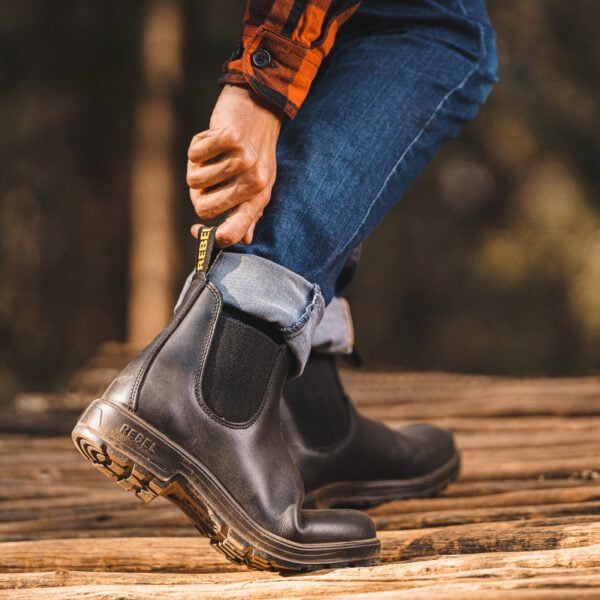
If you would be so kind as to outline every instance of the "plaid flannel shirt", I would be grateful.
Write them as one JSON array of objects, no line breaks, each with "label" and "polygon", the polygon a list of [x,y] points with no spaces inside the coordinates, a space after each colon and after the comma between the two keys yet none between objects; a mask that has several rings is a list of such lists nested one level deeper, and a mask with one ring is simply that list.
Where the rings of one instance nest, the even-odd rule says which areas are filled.
[{"label": "plaid flannel shirt", "polygon": [[287,116],[293,118],[306,97],[322,61],[332,48],[338,29],[361,4],[362,0],[247,0],[240,43],[224,67],[225,72],[219,83],[248,86]]}]

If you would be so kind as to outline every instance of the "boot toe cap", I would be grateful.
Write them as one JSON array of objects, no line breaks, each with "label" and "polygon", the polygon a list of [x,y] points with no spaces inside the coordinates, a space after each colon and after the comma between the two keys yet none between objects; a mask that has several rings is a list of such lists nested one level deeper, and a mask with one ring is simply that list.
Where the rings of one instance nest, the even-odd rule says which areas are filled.
[{"label": "boot toe cap", "polygon": [[403,428],[403,433],[414,441],[419,450],[418,454],[420,458],[419,462],[425,471],[432,471],[446,464],[454,458],[458,452],[453,435],[450,431],[430,424],[416,424]]},{"label": "boot toe cap", "polygon": [[376,530],[373,521],[365,514],[355,510],[345,509],[321,510],[302,510],[302,521],[303,525],[301,535],[303,543],[328,543],[370,540],[376,537]]}]

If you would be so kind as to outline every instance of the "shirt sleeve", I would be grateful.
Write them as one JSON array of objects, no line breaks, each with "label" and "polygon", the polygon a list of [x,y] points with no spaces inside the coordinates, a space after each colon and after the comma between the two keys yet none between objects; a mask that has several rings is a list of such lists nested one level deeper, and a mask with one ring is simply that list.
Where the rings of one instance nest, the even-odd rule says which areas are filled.
[{"label": "shirt sleeve", "polygon": [[224,75],[219,79],[219,83],[249,86],[269,103],[292,119],[306,97],[322,61],[332,48],[338,29],[361,4],[362,0],[247,0],[240,43],[224,67]]}]

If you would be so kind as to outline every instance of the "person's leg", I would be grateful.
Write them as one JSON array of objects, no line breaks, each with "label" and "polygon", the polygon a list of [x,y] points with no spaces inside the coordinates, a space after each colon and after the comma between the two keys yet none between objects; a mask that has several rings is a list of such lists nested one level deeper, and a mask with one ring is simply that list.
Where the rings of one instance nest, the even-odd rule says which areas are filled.
[{"label": "person's leg", "polygon": [[218,549],[237,562],[264,569],[301,569],[371,563],[380,549],[372,523],[365,515],[351,511],[303,511],[303,486],[280,434],[279,399],[291,365],[290,350],[295,354],[298,371],[310,345],[310,333],[324,308],[319,285],[329,301],[339,273],[349,253],[372,229],[446,137],[456,132],[461,122],[473,115],[486,92],[476,76],[485,58],[482,26],[463,15],[457,2],[450,11],[433,2],[406,0],[406,15],[394,15],[405,3],[366,0],[364,10],[346,31],[297,118],[288,124],[280,144],[280,179],[271,204],[259,225],[256,245],[222,253],[206,279],[206,259],[211,233],[201,229],[197,271],[180,307],[169,324],[84,413],[72,434],[81,454],[147,502],[157,495],[165,495],[181,507]]},{"label": "person's leg", "polygon": [[[319,307],[318,288],[328,304],[334,295],[336,282],[351,252],[371,232],[402,195],[445,140],[457,134],[463,124],[475,115],[495,79],[496,59],[493,36],[482,0],[445,0],[367,0],[342,29],[330,56],[326,59],[308,97],[294,120],[285,124],[278,144],[278,175],[271,201],[257,226],[252,245],[229,248],[211,276],[216,285],[231,291],[226,300],[239,308],[253,310],[253,302],[238,291],[253,280],[259,299],[280,294],[272,282],[286,286],[286,272],[274,268],[280,266],[305,282],[303,299],[290,309],[298,319],[274,320],[281,328],[292,323],[294,345],[303,340],[303,326],[309,339],[322,311],[316,310],[311,320],[311,307]],[[250,257],[266,259],[269,273],[256,279],[256,268]],[[301,361],[307,356],[305,343],[304,354],[298,354]],[[267,312],[258,315],[271,321]]]},{"label": "person's leg", "polygon": [[[303,479],[308,502],[322,506],[368,506],[388,500],[428,496],[442,489],[457,476],[459,464],[459,457],[451,435],[442,429],[430,426],[413,426],[392,430],[359,414],[346,394],[337,373],[333,353],[348,352],[353,347],[352,323],[348,307],[337,297],[352,277],[358,258],[355,250],[343,267],[333,288],[335,294],[313,336],[313,349],[302,375],[286,385],[281,409],[283,430],[289,447]],[[459,119],[470,115],[484,97],[493,73],[495,55],[489,31],[485,29],[486,54],[469,81],[463,87],[472,88],[460,92],[464,97],[455,106]],[[392,172],[390,181],[396,180],[398,198],[422,163],[437,148],[443,136],[455,131],[456,124],[452,122],[448,130],[429,131],[426,127],[421,133],[423,150],[411,160],[409,150],[406,166],[397,165],[401,175]],[[357,16],[369,29],[376,23],[383,24],[380,14],[372,14],[381,3],[367,2]],[[327,295],[333,279],[326,274],[319,281]],[[373,156],[367,154],[370,168],[377,171],[379,153]],[[346,35],[356,35],[363,27],[356,21]],[[280,151],[293,161],[293,151],[286,146]],[[425,87],[422,92],[426,100],[418,103],[426,105],[431,91]],[[390,189],[383,200],[394,202],[394,192]],[[427,118],[425,113],[421,118],[431,124],[438,116]],[[382,144],[394,146],[394,140],[381,139]],[[413,3],[413,14],[420,10],[418,3]],[[410,116],[415,116],[411,106],[407,108]],[[329,163],[324,161],[320,169],[325,169]],[[435,141],[429,147],[427,139]],[[325,178],[330,183],[331,172]],[[414,77],[409,70],[408,79]]]}]

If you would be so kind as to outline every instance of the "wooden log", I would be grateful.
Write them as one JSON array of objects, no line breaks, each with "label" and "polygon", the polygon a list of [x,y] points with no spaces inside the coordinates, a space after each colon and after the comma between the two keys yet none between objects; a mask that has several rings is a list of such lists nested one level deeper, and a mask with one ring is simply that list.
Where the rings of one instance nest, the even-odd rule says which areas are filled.
[{"label": "wooden log", "polygon": [[[530,444],[525,443],[530,432],[526,432],[499,437],[499,443],[494,446],[497,435],[488,433],[473,437],[463,434],[458,434],[459,445],[465,453],[473,459],[480,458],[488,460],[490,455],[503,459],[516,457],[525,460],[529,458],[537,459],[542,455],[546,458],[558,458],[578,456],[599,455],[600,444],[592,435],[597,432],[590,431],[589,435],[583,436],[578,432],[563,433],[559,438],[553,438],[551,433],[545,433],[546,442],[543,452],[535,442],[536,435]],[[70,439],[52,438],[41,438],[47,442],[38,440],[36,445],[21,436],[17,436],[16,440],[10,444],[5,441],[0,442],[0,466],[4,472],[13,465],[38,465],[43,462],[57,464],[81,465],[81,457],[75,450]],[[484,446],[465,448],[461,442],[485,437],[487,441]]]},{"label": "wooden log", "polygon": [[120,362],[116,365],[100,364],[89,365],[74,375],[69,384],[69,390],[75,393],[89,395],[95,397],[104,391],[108,386],[118,375],[126,363]]},{"label": "wooden log", "polygon": [[[0,522],[6,522],[31,519],[42,516],[48,517],[57,516],[64,516],[73,511],[99,511],[104,512],[110,510],[118,511],[135,507],[143,508],[139,501],[134,495],[122,493],[120,489],[106,485],[101,488],[90,491],[83,490],[83,493],[71,493],[64,496],[0,501]],[[162,502],[151,508],[155,510],[169,505]]]},{"label": "wooden log", "polygon": [[[159,537],[122,538],[85,540],[81,539],[56,539],[0,543],[0,570],[6,572],[74,569],[79,570],[148,571],[159,569],[174,572],[206,572],[206,569],[218,570],[227,563],[216,560],[219,555],[211,548],[207,539],[198,536],[181,538]],[[383,545],[382,562],[395,562],[421,557],[455,554],[467,554],[495,552],[524,552],[590,546],[600,544],[600,523],[595,519],[571,517],[569,522],[559,519],[547,519],[536,522],[509,522],[454,526],[430,529],[401,531],[383,531],[380,535]]]},{"label": "wooden log", "polygon": [[557,458],[551,459],[541,458],[537,460],[522,461],[518,460],[508,460],[496,462],[471,460],[467,453],[463,457],[460,477],[464,480],[534,478],[542,477],[551,478],[560,478],[571,477],[575,480],[578,479],[595,478],[595,474],[600,465],[600,461],[597,456],[578,456],[570,458]]},{"label": "wooden log", "polygon": [[[196,535],[195,530],[183,513],[169,503],[158,501],[147,507],[143,505],[134,497],[116,489],[79,496],[61,498],[47,506],[44,500],[14,506],[7,503],[1,505],[0,515],[5,522],[0,524],[0,540],[17,540],[57,537],[118,535],[121,529],[125,535],[145,536],[149,530],[155,535]],[[600,489],[596,487],[579,487],[554,490],[524,491],[471,498],[467,497],[450,497],[389,503],[370,511],[380,529],[434,527],[470,523],[578,515],[597,515],[600,511],[598,500]]]},{"label": "wooden log", "polygon": [[417,373],[389,372],[342,369],[340,373],[343,382],[357,404],[361,405],[386,402],[397,403],[421,400],[429,402],[470,399],[491,401],[505,397],[522,399],[527,402],[532,399],[575,397],[586,397],[597,405],[600,386],[600,377],[596,376],[561,378],[513,378],[479,375],[465,375],[429,372]]},{"label": "wooden log", "polygon": [[72,429],[75,424],[80,411],[75,412],[72,410],[53,410],[50,412],[41,414],[31,413],[18,413],[13,410],[0,413],[0,433],[5,434],[33,434],[45,436],[56,435],[67,435]]},{"label": "wooden log", "polygon": [[[402,596],[412,598],[416,592],[447,598],[448,594],[498,592],[503,594],[489,597],[504,598],[511,590],[534,590],[538,592],[553,588],[563,593],[566,588],[582,592],[600,588],[600,571],[597,566],[600,558],[600,548],[596,546],[514,554],[507,553],[441,557],[434,559],[359,568],[327,571],[283,578],[275,574],[250,572],[234,567],[227,573],[177,574],[165,564],[164,554],[169,554],[174,540],[165,540],[165,546],[155,549],[152,561],[159,573],[105,572],[97,573],[54,571],[49,573],[9,574],[0,575],[0,587],[7,590],[19,587],[32,596],[21,595],[16,597],[41,597],[38,592],[45,592],[47,597],[75,598],[87,597],[112,598],[125,596],[129,598],[155,597],[178,598],[296,598],[318,597],[339,598],[349,594],[374,594],[377,599],[384,593],[394,594],[406,589]],[[62,555],[64,548],[60,548],[58,555]],[[81,548],[84,554],[88,548]]]},{"label": "wooden log", "polygon": [[391,529],[415,529],[467,524],[539,519],[550,517],[563,517],[579,515],[600,515],[600,502],[580,502],[578,503],[566,503],[543,505],[531,505],[514,507],[510,506],[486,508],[477,508],[446,510],[435,510],[424,512],[401,513],[378,516],[372,516],[378,530]]},{"label": "wooden log", "polygon": [[86,485],[64,484],[55,483],[52,485],[44,485],[26,480],[7,480],[2,477],[2,484],[0,487],[0,516],[2,513],[2,506],[6,503],[16,501],[24,501],[38,499],[43,499],[51,503],[53,498],[57,498],[95,494],[96,491],[104,491],[106,487],[105,481],[99,481],[97,486],[86,484]]},{"label": "wooden log", "polygon": [[547,447],[570,446],[578,447],[598,442],[598,431],[591,428],[582,430],[558,430],[548,429],[539,431],[535,430],[525,430],[504,432],[500,431],[488,432],[456,432],[457,443],[461,450],[499,449],[510,448],[514,449],[533,448],[539,453],[545,452]]},{"label": "wooden log", "polygon": [[104,530],[134,529],[139,536],[153,530],[157,536],[162,534],[161,527],[189,531],[188,535],[198,535],[191,522],[182,512],[163,501],[156,508],[146,507],[133,497],[137,504],[133,505],[115,503],[115,506],[104,506],[99,509],[93,506],[83,506],[67,511],[63,515],[41,516],[0,523],[0,540],[22,540],[58,537],[87,536],[94,532],[100,536]]},{"label": "wooden log", "polygon": [[491,552],[518,552],[541,551],[551,549],[590,546],[600,542],[600,524],[596,516],[543,519],[538,521],[514,521],[461,525],[427,529],[400,531],[384,531],[379,534],[385,547],[384,560],[395,561],[435,555],[484,553]]},{"label": "wooden log", "polygon": [[[407,500],[386,503],[367,512],[373,516],[449,510],[464,510],[474,508],[515,507],[538,505],[588,503],[600,500],[600,482],[596,481],[586,486],[576,485],[571,481],[572,487],[564,487],[544,489],[530,489],[504,492],[478,496],[445,496],[434,498]],[[64,517],[70,511],[76,510],[101,513],[112,511],[117,512],[126,508],[138,508],[145,511],[152,510],[170,511],[174,514],[181,514],[176,507],[164,502],[156,502],[146,509],[133,495],[123,493],[119,488],[103,485],[91,490],[84,487],[77,489],[70,486],[63,486],[62,494],[48,497],[20,498],[0,501],[0,521],[4,522],[56,516]],[[26,497],[27,489],[21,494]]]},{"label": "wooden log", "polygon": [[407,598],[412,599],[440,597],[451,599],[471,598],[476,599],[547,599],[556,600],[590,598],[597,599],[600,587],[598,575],[576,571],[567,577],[559,574],[540,575],[525,571],[521,579],[509,579],[500,571],[491,571],[479,577],[459,577],[454,581],[444,583],[428,580],[422,580],[418,582],[381,582],[377,580],[329,582],[295,579],[216,584],[204,581],[191,584],[135,584],[75,585],[68,587],[16,590],[5,594],[0,591],[0,597],[9,598],[44,599],[48,598],[75,599],[88,598],[112,600],[125,597],[133,600],[160,597],[174,600],[203,598],[207,599],[278,598],[294,599],[325,598],[340,600],[349,598],[370,599],[390,599]]},{"label": "wooden log", "polygon": [[[590,432],[597,431],[600,427],[600,416],[573,416],[565,417],[561,416],[545,415],[541,417],[537,415],[530,416],[524,415],[516,417],[498,416],[468,416],[456,417],[440,414],[431,418],[430,422],[459,433],[466,432],[487,434],[492,433],[519,432],[538,432],[542,434],[552,432]],[[414,422],[419,419],[408,417],[401,419],[385,418],[385,422],[392,426],[397,427]],[[369,417],[369,407],[361,407],[360,411]]]},{"label": "wooden log", "polygon": [[93,570],[117,572],[143,572],[159,570],[170,572],[201,573],[226,572],[244,569],[231,563],[211,547],[207,538],[198,535],[194,537],[155,537],[80,539],[57,539],[0,543],[0,572],[13,572],[69,570]]},{"label": "wooden log", "polygon": [[0,436],[0,452],[2,455],[12,453],[19,453],[25,449],[28,451],[38,450],[44,452],[70,449],[72,445],[70,437],[60,436],[62,437],[15,434],[4,434]]},{"label": "wooden log", "polygon": [[[395,402],[371,404],[368,411],[364,411],[367,416],[380,420],[400,419],[423,420],[431,420],[441,417],[499,417],[532,416],[598,416],[600,410],[597,399],[587,396],[570,396],[557,398],[540,396],[526,399],[516,396],[509,395],[496,398],[476,398],[450,399],[434,402],[423,398],[413,402]],[[600,396],[600,389],[596,391],[596,396]]]},{"label": "wooden log", "polygon": [[[600,443],[596,442],[563,444],[550,445],[541,449],[533,445],[522,446],[520,447],[486,448],[466,450],[462,453],[474,462],[479,461],[490,461],[490,459],[499,462],[510,460],[518,460],[522,461],[537,460],[542,457],[545,459],[555,459],[559,460],[564,458],[583,457],[589,456],[599,458],[598,463],[600,467]],[[578,437],[573,433],[573,438]]]},{"label": "wooden log", "polygon": [[458,496],[452,495],[433,498],[405,500],[386,503],[366,511],[372,516],[403,514],[417,512],[422,513],[431,511],[460,510],[501,507],[520,507],[525,506],[570,503],[583,503],[600,501],[600,484],[596,482],[589,485],[581,486],[550,488],[516,490],[472,496]]},{"label": "wooden log", "polygon": [[536,477],[534,478],[512,479],[490,479],[468,480],[460,479],[441,492],[438,497],[450,497],[454,498],[463,497],[476,497],[515,491],[528,490],[543,490],[550,489],[567,488],[575,486],[583,486],[590,487],[598,485],[600,482],[590,479],[580,479],[573,477],[550,479]]}]

